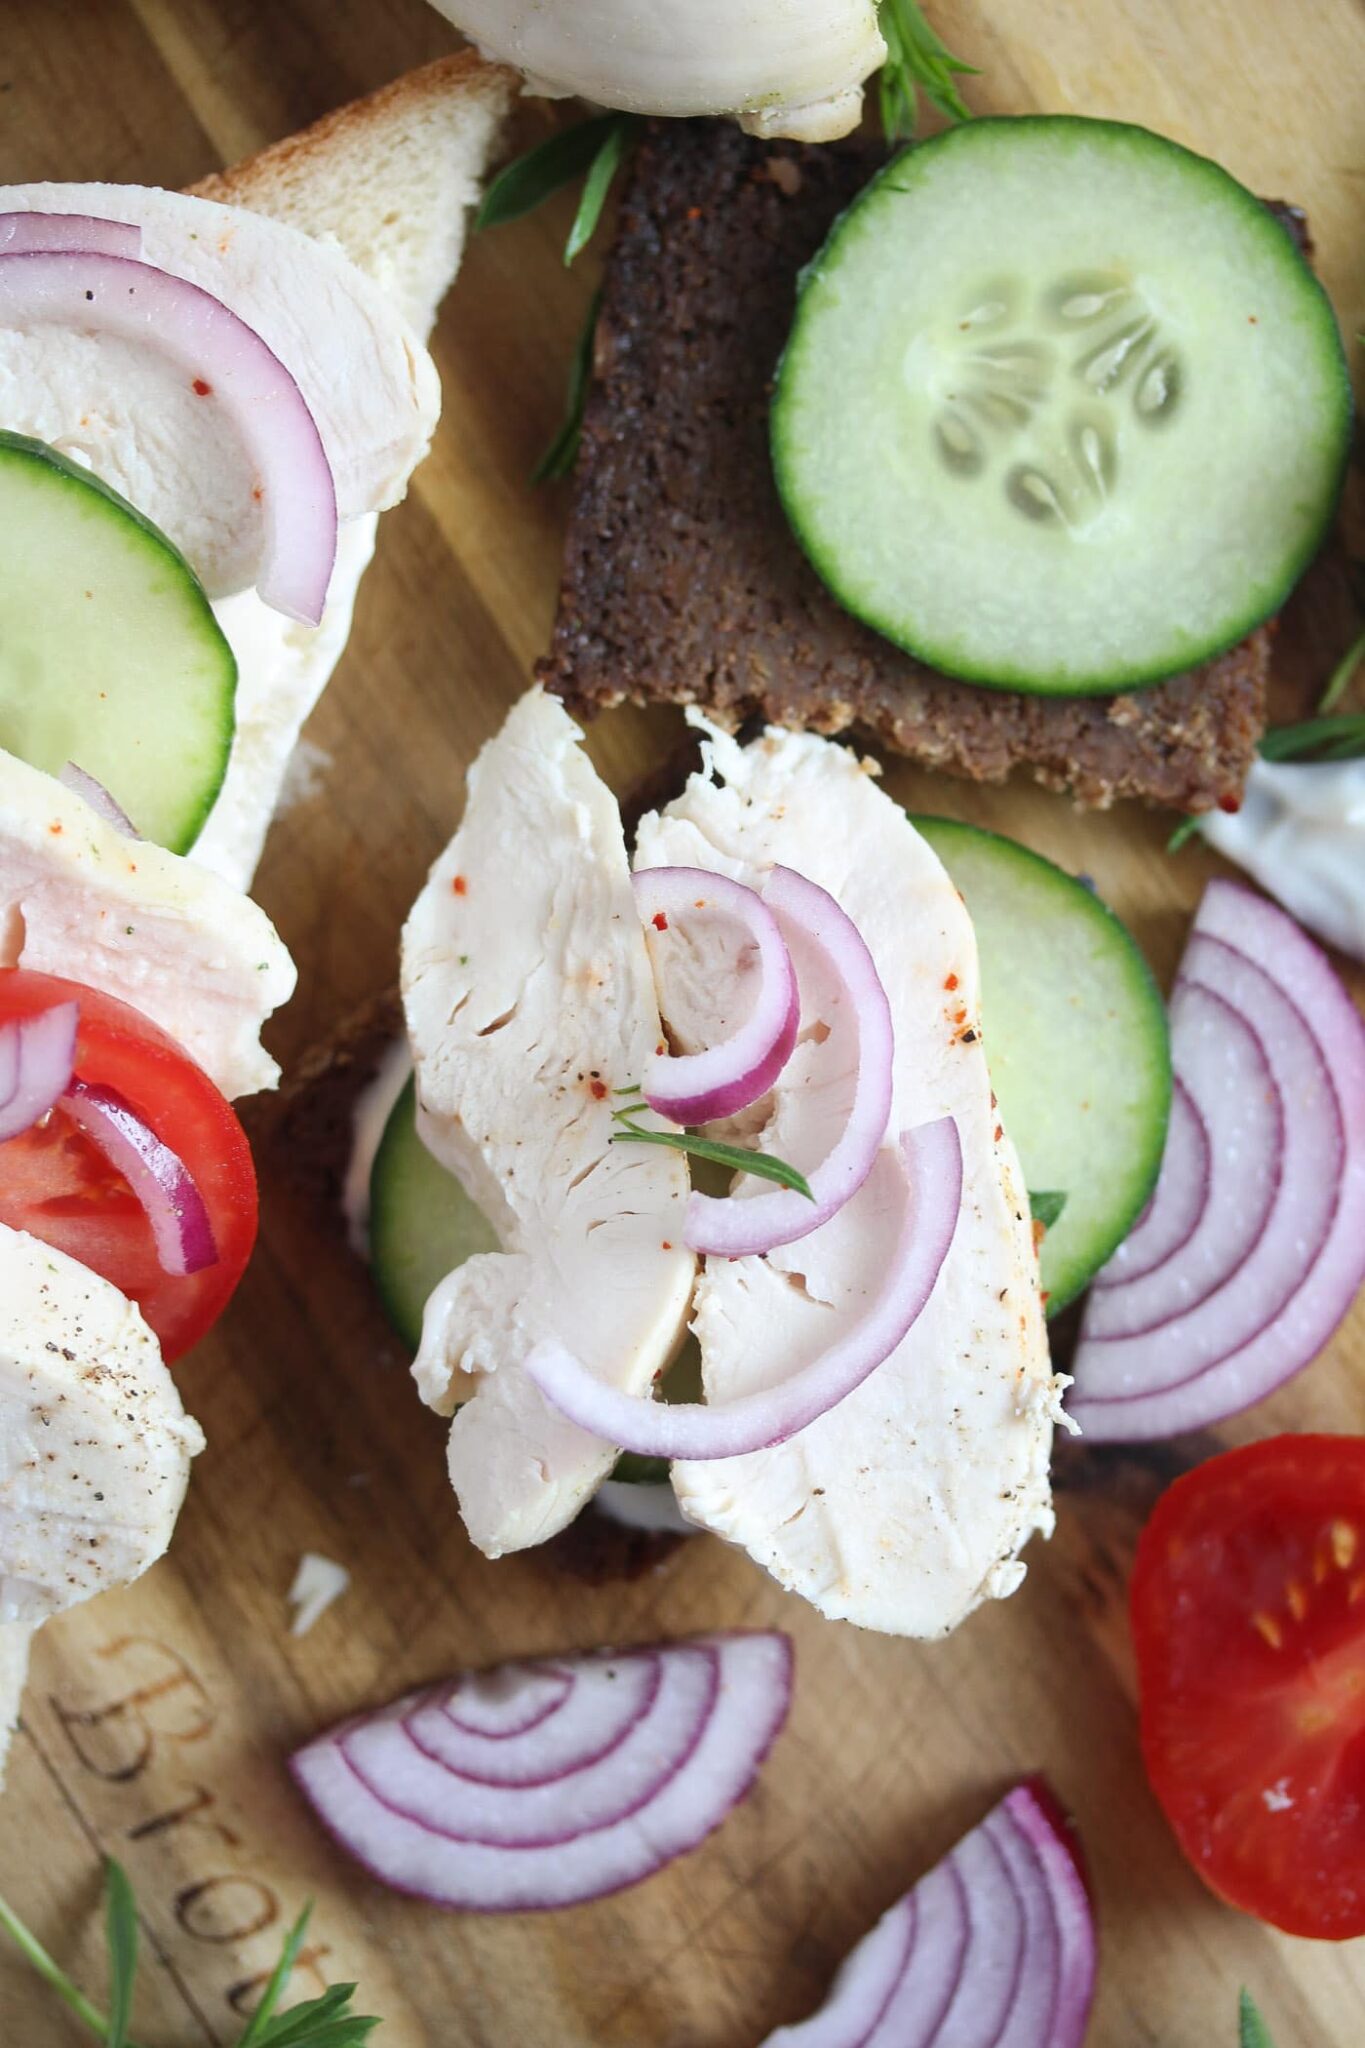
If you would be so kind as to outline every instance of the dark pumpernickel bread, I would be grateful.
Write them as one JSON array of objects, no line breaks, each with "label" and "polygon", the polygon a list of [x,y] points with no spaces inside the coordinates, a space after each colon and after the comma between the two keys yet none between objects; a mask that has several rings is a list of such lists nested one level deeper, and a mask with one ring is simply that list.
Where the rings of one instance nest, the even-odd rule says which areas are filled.
[{"label": "dark pumpernickel bread", "polygon": [[1196,811],[1237,795],[1264,726],[1269,640],[1264,629],[1208,666],[1144,691],[1109,699],[1053,699],[975,688],[928,669],[852,619],[829,597],[791,535],[772,482],[766,437],[770,381],[790,324],[798,274],[880,158],[863,143],[817,148],[747,139],[730,123],[664,122],[646,132],[623,204],[598,330],[556,631],[538,676],[582,716],[628,699],[697,703],[728,726],[754,715],[831,734],[850,729],[928,765],[979,780],[999,781],[1017,767],[1093,806],[1124,796]]}]

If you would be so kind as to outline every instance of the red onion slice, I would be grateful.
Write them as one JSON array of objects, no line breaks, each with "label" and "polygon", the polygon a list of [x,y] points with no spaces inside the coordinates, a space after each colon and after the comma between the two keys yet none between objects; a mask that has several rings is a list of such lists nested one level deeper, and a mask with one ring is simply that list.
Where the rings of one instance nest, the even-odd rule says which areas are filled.
[{"label": "red onion slice", "polygon": [[[759,987],[745,1021],[722,1041],[692,1055],[655,1054],[646,1067],[641,1091],[655,1112],[681,1125],[699,1125],[733,1116],[766,1094],[788,1062],[796,1042],[800,1010],[795,970],[772,910],[754,890],[726,876],[695,868],[663,867],[639,871],[633,878],[636,900],[654,957],[700,913],[718,914],[740,926],[746,937]],[[737,991],[743,976],[735,974]]]},{"label": "red onion slice", "polygon": [[66,761],[56,778],[62,785],[77,795],[107,823],[126,837],[136,840],[142,838],[131,820],[104,786],[72,761]]},{"label": "red onion slice", "polygon": [[[415,1798],[410,1755],[400,1745],[402,1721],[414,1702],[400,1702],[380,1715],[360,1717],[309,1744],[290,1760],[295,1779],[332,1835],[380,1881],[452,1909],[483,1913],[548,1910],[584,1902],[637,1883],[701,1842],[747,1793],[789,1710],[792,1672],[792,1643],[779,1633],[708,1636],[619,1654],[600,1652],[558,1663],[572,1684],[563,1704],[540,1725],[548,1732],[572,1709],[577,1688],[612,1670],[624,1675],[640,1659],[658,1664],[662,1681],[649,1720],[657,1768],[649,1770],[628,1732],[603,1754],[599,1731],[585,1725],[583,1767],[563,1765],[531,1789],[498,1788],[449,1772],[439,1796],[424,1772],[418,1797],[428,1800],[419,1815],[402,1809]],[[633,1758],[614,1787],[615,1762]],[[524,1841],[517,1801],[525,1801]],[[502,1839],[480,1837],[492,1825]],[[363,1777],[352,1759],[363,1754]]]},{"label": "red onion slice", "polygon": [[0,214],[0,255],[40,251],[49,252],[70,250],[137,258],[143,241],[140,225],[74,214],[21,211]]},{"label": "red onion slice", "polygon": [[577,1426],[610,1443],[645,1455],[671,1459],[712,1460],[742,1455],[785,1441],[845,1399],[896,1349],[928,1303],[952,1242],[961,1205],[962,1153],[955,1119],[946,1117],[907,1133],[884,1156],[898,1211],[896,1238],[883,1290],[850,1330],[814,1361],[777,1386],[716,1405],[659,1402],[626,1393],[596,1378],[568,1348],[551,1339],[537,1344],[526,1357],[525,1370],[549,1402]]},{"label": "red onion slice", "polygon": [[720,1659],[714,1646],[679,1646],[667,1660],[657,1659],[657,1685],[649,1705],[626,1725],[596,1739],[575,1768],[562,1767],[539,1783],[505,1786],[452,1770],[417,1744],[408,1724],[408,1708],[402,1703],[335,1738],[357,1779],[399,1813],[469,1843],[512,1848],[552,1848],[569,1836],[581,1836],[629,1818],[653,1800],[687,1760],[714,1711]]},{"label": "red onion slice", "polygon": [[74,1080],[61,1099],[61,1107],[126,1180],[147,1215],[161,1268],[171,1275],[189,1276],[217,1263],[218,1253],[208,1211],[196,1182],[180,1156],[162,1142],[128,1102],[113,1089]]},{"label": "red onion slice", "polygon": [[1081,2048],[1094,1995],[1096,1940],[1088,1893],[1069,1831],[1041,1779],[1016,1787],[953,1851],[892,1908],[845,1960],[825,2005],[804,2022],[780,2028],[766,2039],[761,2048]]},{"label": "red onion slice", "polygon": [[73,1000],[37,1013],[0,1023],[0,1144],[22,1135],[53,1109],[71,1085],[77,1039],[79,1005]]},{"label": "red onion slice", "polygon": [[404,1724],[413,1741],[429,1758],[473,1784],[520,1789],[540,1786],[598,1760],[654,1709],[662,1678],[658,1656],[644,1651],[619,1664],[599,1662],[574,1675],[558,1670],[562,1691],[541,1694],[542,1704],[531,1713],[536,1696],[533,1670],[521,1664],[502,1668],[497,1679],[516,1687],[519,1705],[524,1702],[528,1716],[514,1734],[504,1728],[481,1735],[457,1718],[462,1698],[447,1686],[405,1705]]},{"label": "red onion slice", "polygon": [[[1181,986],[1196,984],[1232,1003],[1261,1044],[1284,1104],[1284,1142],[1278,1190],[1265,1229],[1252,1252],[1221,1288],[1188,1314],[1173,1301],[1168,1319],[1143,1337],[1092,1342],[1085,1327],[1074,1365],[1077,1384],[1067,1405],[1088,1436],[1100,1441],[1138,1441],[1205,1426],[1249,1406],[1310,1362],[1347,1310],[1365,1275],[1365,1025],[1327,959],[1283,911],[1238,884],[1216,882],[1207,890],[1181,970]],[[1209,1136],[1216,1156],[1223,1134],[1211,1125]]]},{"label": "red onion slice", "polygon": [[1173,1079],[1170,1117],[1160,1175],[1150,1200],[1130,1234],[1092,1284],[1099,1293],[1141,1279],[1185,1245],[1200,1222],[1208,1199],[1213,1164],[1208,1129],[1183,1081],[1176,1075]]},{"label": "red onion slice", "polygon": [[805,1237],[834,1215],[864,1183],[886,1137],[892,1102],[893,1028],[889,1004],[874,962],[860,932],[831,895],[792,870],[775,865],[764,887],[763,898],[787,941],[798,940],[821,955],[840,988],[831,1034],[847,1029],[856,1034],[857,1068],[854,1097],[843,1132],[831,1152],[805,1175],[814,1200],[785,1188],[755,1195],[715,1198],[694,1192],[689,1199],[684,1235],[688,1246],[696,1252],[731,1257],[763,1253]]},{"label": "red onion slice", "polygon": [[87,252],[31,250],[0,255],[0,324],[20,329],[53,322],[82,332],[106,333],[144,344],[175,363],[186,376],[221,401],[257,472],[265,525],[265,551],[256,585],[263,602],[289,616],[315,626],[321,617],[336,552],[337,514],[333,476],[317,426],[296,381],[261,337],[226,306],[196,285],[149,265],[121,256]]},{"label": "red onion slice", "polygon": [[456,1681],[454,1686],[445,1688],[435,1703],[444,1721],[480,1745],[486,1739],[508,1744],[536,1729],[562,1706],[573,1683],[569,1675],[556,1667],[512,1666],[490,1674],[470,1674]]},{"label": "red onion slice", "polygon": [[[1284,1154],[1283,1101],[1259,1038],[1234,1008],[1210,988],[1184,980],[1176,986],[1170,1006],[1173,1053],[1203,1129],[1219,1132],[1218,1146],[1210,1149],[1210,1171],[1198,1224],[1173,1252],[1143,1276],[1111,1286],[1089,1303],[1084,1327],[1087,1339],[1099,1342],[1142,1336],[1169,1323],[1173,1302],[1187,1315],[1231,1281],[1263,1237],[1278,1190]],[[1171,1172],[1185,1170],[1187,1163],[1177,1154],[1171,1161]]]}]

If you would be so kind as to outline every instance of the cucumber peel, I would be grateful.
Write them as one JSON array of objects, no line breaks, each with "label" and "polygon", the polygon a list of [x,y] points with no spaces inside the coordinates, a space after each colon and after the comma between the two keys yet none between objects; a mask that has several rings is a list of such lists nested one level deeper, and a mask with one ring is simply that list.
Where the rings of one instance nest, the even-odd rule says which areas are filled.
[{"label": "cucumber peel", "polygon": [[56,450],[16,433],[0,433],[0,747],[53,775],[71,761],[105,788],[144,838],[182,854],[192,847],[224,782],[235,729],[236,662],[201,584],[174,545],[112,488]]},{"label": "cucumber peel", "polygon": [[1152,1192],[1164,1149],[1171,1091],[1169,1037],[1164,999],[1126,926],[1090,889],[1037,853],[1001,835],[944,818],[915,816],[912,821],[944,863],[974,922],[981,966],[983,1043],[1002,1122],[1017,1151],[1043,1233],[1040,1277],[1051,1316],[1076,1297],[1125,1237]]}]

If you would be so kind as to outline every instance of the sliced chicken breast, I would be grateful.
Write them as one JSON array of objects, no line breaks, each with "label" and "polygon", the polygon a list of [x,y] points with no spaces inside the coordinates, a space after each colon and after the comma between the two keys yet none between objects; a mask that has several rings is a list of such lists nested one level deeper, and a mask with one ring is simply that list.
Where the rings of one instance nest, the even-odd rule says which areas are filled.
[{"label": "sliced chicken breast", "polygon": [[65,1608],[138,1577],[166,1550],[187,1487],[191,1459],[204,1445],[198,1425],[187,1415],[152,1333],[136,1307],[109,1282],[26,1234],[0,1225],[0,1624],[33,1627]]},{"label": "sliced chicken breast", "polygon": [[[852,1396],[786,1443],[745,1457],[674,1466],[676,1496],[689,1519],[735,1543],[826,1615],[890,1633],[926,1638],[946,1635],[984,1598],[1011,1593],[1025,1574],[1016,1554],[1033,1531],[1051,1529],[1048,1458],[1061,1386],[1050,1371],[1028,1199],[1014,1150],[999,1124],[982,1043],[976,942],[964,905],[937,857],[851,751],[815,736],[771,731],[747,748],[708,727],[707,768],[665,812],[642,821],[636,865],[692,864],[758,885],[778,862],[812,879],[838,899],[868,943],[890,1001],[896,1035],[892,1132],[949,1114],[957,1120],[964,1157],[964,1192],[954,1242],[929,1305],[899,1347]],[[698,1285],[694,1319],[708,1400],[721,1402],[781,1381],[831,1345],[876,1289],[888,1227],[882,1179],[875,1171],[859,1195],[819,1231],[766,1257],[709,1262]],[[851,1098],[856,1041],[817,960],[795,953],[803,1016],[798,1050],[777,1083],[754,1143],[805,1169],[830,1150]],[[706,991],[717,978],[695,967],[682,973],[677,1006],[664,986],[669,1028],[704,1043]]]},{"label": "sliced chicken breast", "polygon": [[666,1149],[612,1144],[613,1093],[637,1081],[661,1033],[656,997],[631,885],[619,807],[581,749],[579,730],[556,701],[533,689],[472,767],[465,819],[416,903],[403,936],[402,986],[426,1141],[489,1217],[503,1249],[470,1259],[432,1295],[415,1372],[424,1400],[453,1419],[449,1451],[450,1473],[471,1538],[491,1557],[541,1542],[567,1524],[612,1467],[615,1451],[557,1416],[520,1369],[532,1344],[554,1334],[605,1380],[644,1393],[673,1354],[688,1307],[696,1263],[680,1244],[688,1178],[682,1158]]},{"label": "sliced chicken breast", "polygon": [[10,754],[0,752],[0,968],[18,966],[79,981],[129,1003],[167,1031],[230,1098],[275,1084],[279,1069],[259,1044],[262,1024],[293,991],[296,970],[267,915],[235,888],[187,859],[124,835],[71,790]]}]

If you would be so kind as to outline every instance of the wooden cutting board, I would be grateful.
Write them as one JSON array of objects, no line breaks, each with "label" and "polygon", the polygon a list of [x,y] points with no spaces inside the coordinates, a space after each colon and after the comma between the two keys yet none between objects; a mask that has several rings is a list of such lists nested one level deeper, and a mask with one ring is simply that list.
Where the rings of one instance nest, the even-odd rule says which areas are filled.
[{"label": "wooden cutting board", "polygon": [[[209,1436],[171,1557],[136,1588],[73,1613],[43,1632],[0,1820],[0,1888],[82,1981],[101,1992],[98,1852],[116,1852],[136,1881],[148,1954],[136,2029],[145,2048],[230,2041],[303,1898],[318,1901],[301,1986],[356,1977],[392,2048],[745,2048],[819,2002],[839,1955],[1022,1771],[1045,1768],[1078,1816],[1095,1870],[1104,1942],[1094,2048],[1233,2048],[1237,1986],[1253,1986],[1281,2048],[1347,2048],[1365,2038],[1365,1951],[1285,1940],[1215,1903],[1184,1866],[1142,1778],[1123,1590],[1136,1527],[1182,1450],[1067,1462],[1054,1541],[1032,1546],[1027,1585],[941,1646],[921,1647],[827,1624],[714,1540],[696,1538],[644,1578],[592,1588],[536,1554],[492,1565],[469,1550],[444,1479],[442,1440],[335,1229],[279,1188],[267,1189],[263,1245],[231,1315],[179,1377]],[[567,494],[525,481],[559,417],[567,361],[592,282],[591,261],[564,273],[562,205],[474,246],[436,337],[447,407],[436,445],[404,506],[387,516],[346,661],[309,733],[319,774],[277,825],[257,891],[300,962],[301,991],[270,1037],[286,1066],[393,975],[399,922],[459,811],[464,768],[526,682],[551,622]],[[783,1625],[797,1638],[799,1678],[793,1718],[751,1801],[703,1849],[646,1886],[594,1907],[543,1918],[455,1919],[385,1894],[333,1854],[290,1789],[281,1759],[314,1728],[427,1677],[521,1653],[751,1623]],[[1217,156],[1256,190],[1306,204],[1346,332],[1365,327],[1365,13],[1358,0],[963,0],[930,8],[955,48],[982,68],[967,94],[979,110],[1066,109],[1142,120]],[[178,186],[452,46],[445,24],[415,0],[7,0],[0,7],[0,179],[107,178]],[[1096,879],[1168,976],[1212,857],[1162,853],[1168,821],[1132,811],[1088,818],[1033,790],[984,793],[895,767],[887,784],[898,797],[1005,829]],[[1365,1428],[1365,1307],[1307,1376],[1222,1435],[1239,1442],[1284,1427]],[[0,2045],[57,2048],[83,2036],[6,1951],[0,1954]],[[593,757],[624,788],[677,736],[673,716],[620,712],[592,732]],[[344,1561],[352,1590],[303,1641],[288,1636],[285,1590],[305,1549]],[[550,119],[534,107],[519,117],[526,138]]]}]

